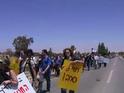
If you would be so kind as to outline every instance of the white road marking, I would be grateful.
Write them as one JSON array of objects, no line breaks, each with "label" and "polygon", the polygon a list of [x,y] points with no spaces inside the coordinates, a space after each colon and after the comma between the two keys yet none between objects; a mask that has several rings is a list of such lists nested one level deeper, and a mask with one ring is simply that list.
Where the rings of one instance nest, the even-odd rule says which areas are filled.
[{"label": "white road marking", "polygon": [[107,84],[109,84],[112,78],[112,77],[114,70],[111,70],[111,71],[107,80]]}]

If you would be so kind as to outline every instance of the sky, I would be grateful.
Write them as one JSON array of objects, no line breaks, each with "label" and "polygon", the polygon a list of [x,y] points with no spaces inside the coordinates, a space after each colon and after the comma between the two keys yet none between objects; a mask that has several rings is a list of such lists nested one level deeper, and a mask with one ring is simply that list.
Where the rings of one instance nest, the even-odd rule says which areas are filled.
[{"label": "sky", "polygon": [[0,51],[4,51],[8,48],[10,48],[14,49],[12,45],[13,40],[18,36],[22,36],[24,35],[28,37],[33,37],[34,41],[34,43],[29,47],[35,50],[33,51],[40,51],[45,48],[47,49],[51,48],[56,52],[61,52],[64,48],[69,47],[72,45],[75,45],[78,51],[87,51],[91,50],[91,48],[97,49],[97,46],[99,42],[104,42],[107,47],[112,51],[124,51],[124,46],[123,42],[124,38],[124,0],[0,0]]}]

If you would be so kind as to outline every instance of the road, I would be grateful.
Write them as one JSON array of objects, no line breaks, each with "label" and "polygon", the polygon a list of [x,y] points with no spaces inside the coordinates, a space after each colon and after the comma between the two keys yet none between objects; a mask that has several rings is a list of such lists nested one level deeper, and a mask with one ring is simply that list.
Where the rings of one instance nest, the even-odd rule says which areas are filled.
[{"label": "road", "polygon": [[[119,57],[117,57],[110,60],[112,61],[108,64],[106,68],[102,67],[101,69],[97,70],[86,71],[82,74],[80,82],[78,91],[75,93],[124,93],[124,59]],[[49,93],[60,93],[60,89],[57,86],[58,78],[53,78],[51,81],[51,92]]]}]

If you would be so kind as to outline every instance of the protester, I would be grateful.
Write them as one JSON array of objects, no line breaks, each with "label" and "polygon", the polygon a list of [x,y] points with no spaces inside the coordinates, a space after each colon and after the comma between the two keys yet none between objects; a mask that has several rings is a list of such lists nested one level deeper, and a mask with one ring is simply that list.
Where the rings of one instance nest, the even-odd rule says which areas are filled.
[{"label": "protester", "polygon": [[94,56],[95,64],[95,69],[99,68],[98,67],[99,57],[96,53]]},{"label": "protester", "polygon": [[110,61],[107,57],[106,55],[104,58],[103,65],[104,63],[104,67],[107,67],[107,65]]},{"label": "protester", "polygon": [[[69,48],[65,49],[63,52],[64,58],[62,65],[63,66],[64,66],[64,62],[65,60],[69,60],[73,61],[73,54],[71,50],[72,49],[67,49]],[[61,91],[61,93],[67,93],[67,90],[62,88]],[[69,93],[74,93],[74,91],[73,90],[69,90]]]},{"label": "protester", "polygon": [[100,69],[102,65],[103,61],[103,59],[101,55],[99,53],[98,58],[99,56],[98,65],[98,69]]},{"label": "protester", "polygon": [[89,72],[91,67],[92,61],[92,59],[91,54],[88,54],[86,58],[85,57],[85,62],[87,65],[88,70]]},{"label": "protester", "polygon": [[35,65],[35,61],[33,60],[33,56],[34,54],[32,50],[30,49],[28,50],[27,51],[27,55],[26,53],[27,57],[28,58],[26,58],[21,66],[21,72],[25,72],[26,75],[33,87],[35,88],[36,86],[35,87],[36,81],[36,76]]},{"label": "protester", "polygon": [[57,56],[55,60],[55,70],[56,76],[59,76],[60,74],[60,69],[62,62],[62,58],[61,60],[60,56]]},{"label": "protester", "polygon": [[12,71],[9,67],[9,66],[8,62],[1,60],[0,61],[0,84],[6,85],[10,84],[14,85],[18,84],[18,79],[17,81],[16,73],[15,73],[13,69]]},{"label": "protester", "polygon": [[81,55],[81,60],[83,65],[83,69],[82,69],[84,72],[85,64],[85,56],[83,55]]},{"label": "protester", "polygon": [[90,56],[91,54],[91,59],[90,57],[91,63],[91,67],[94,67],[96,70],[96,62],[94,58],[95,53],[91,53]]},{"label": "protester", "polygon": [[24,51],[20,51],[19,58],[19,73],[20,73],[24,72],[21,70],[23,69],[22,66],[26,59],[26,53],[25,55]]},{"label": "protester", "polygon": [[56,74],[56,70],[54,69],[56,69],[55,65],[57,64],[55,62],[56,58],[55,57],[51,57],[52,62],[51,65],[51,72],[55,72]]},{"label": "protester", "polygon": [[43,91],[42,87],[43,89],[43,80],[41,79],[46,79],[47,85],[47,91],[46,89],[47,93],[51,92],[50,91],[51,83],[50,76],[51,78],[51,68],[50,70],[51,62],[52,62],[48,54],[47,50],[43,49],[45,50],[42,50],[42,54],[43,58],[41,63],[40,61],[40,65],[38,74],[40,77],[38,91],[38,93],[42,93]]},{"label": "protester", "polygon": [[[80,62],[84,65],[83,70],[84,72],[84,68],[87,64],[88,70],[89,72],[92,66],[93,67],[97,68],[97,64],[98,64],[98,68],[101,68],[102,62],[104,65],[104,67],[106,67],[108,62],[109,62],[109,59],[103,57],[103,56],[95,54],[95,53],[93,50],[91,54],[89,54],[86,56],[81,55],[79,52],[73,51],[69,48],[66,48],[63,52],[63,56],[58,56],[57,54],[56,58],[54,55],[52,58],[50,58],[47,50],[42,50],[42,54],[40,54],[39,61],[39,63],[36,63],[37,59],[34,56],[34,54],[32,50],[30,49],[24,53],[22,50],[19,55],[15,53],[16,54],[11,57],[6,57],[4,61],[2,60],[0,60],[0,84],[4,84],[5,85],[10,84],[14,84],[14,85],[18,84],[17,78],[16,75],[23,72],[25,73],[28,79],[36,91],[37,85],[37,79],[35,78],[38,78],[39,82],[38,89],[37,93],[42,93],[44,92],[42,88],[43,88],[43,82],[45,79],[47,84],[46,91],[46,92],[50,93],[51,83],[51,79],[50,81],[51,75],[51,67],[55,69],[56,73],[56,76],[59,76],[60,74],[60,67],[61,69],[65,66],[66,66],[64,62],[67,60],[69,60],[65,62]],[[69,92],[70,93],[75,93],[75,91],[73,90],[69,90],[61,88],[61,93],[65,93]]]}]

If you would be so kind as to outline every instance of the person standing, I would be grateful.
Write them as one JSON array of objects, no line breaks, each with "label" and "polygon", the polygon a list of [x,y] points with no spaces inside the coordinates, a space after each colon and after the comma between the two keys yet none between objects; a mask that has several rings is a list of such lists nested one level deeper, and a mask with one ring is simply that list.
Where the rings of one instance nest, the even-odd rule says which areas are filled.
[{"label": "person standing", "polygon": [[98,67],[99,57],[96,53],[94,56],[95,65],[95,69],[99,68]]},{"label": "person standing", "polygon": [[[73,54],[71,50],[72,49],[67,48],[63,51],[64,59],[62,65],[62,69],[64,65],[64,61],[67,60],[73,61]],[[62,88],[61,89],[61,93],[67,93],[67,90]],[[69,93],[76,93],[72,90],[69,90]]]},{"label": "person standing", "polygon": [[19,84],[18,83],[17,77],[15,71],[9,68],[9,64],[10,63],[6,62],[6,60],[0,60],[0,85],[5,85],[5,86],[9,84],[15,85]]},{"label": "person standing", "polygon": [[55,66],[56,76],[58,77],[60,74],[60,69],[62,61],[60,57],[61,56],[57,56],[55,62]]},{"label": "person standing", "polygon": [[46,49],[44,49],[43,51],[42,49],[42,54],[43,58],[41,63],[40,61],[39,71],[38,74],[40,77],[38,91],[38,93],[42,93],[43,92],[42,87],[43,89],[43,80],[41,79],[45,79],[47,83],[47,91],[46,89],[47,93],[51,92],[50,91],[51,81],[50,82],[51,70],[50,68],[52,60],[50,58]]},{"label": "person standing", "polygon": [[20,51],[19,56],[19,73],[22,73],[22,68],[23,70],[22,66],[26,59],[26,53],[25,55],[24,51]]},{"label": "person standing", "polygon": [[91,67],[92,61],[92,59],[91,54],[88,54],[86,58],[85,57],[85,62],[87,66],[88,70],[89,72]]},{"label": "person standing", "polygon": [[98,69],[100,69],[102,65],[103,60],[102,59],[100,54],[97,56],[99,57],[98,64]]},{"label": "person standing", "polygon": [[35,65],[35,61],[33,59],[34,54],[32,49],[28,49],[26,53],[26,57],[27,56],[23,63],[22,62],[21,69],[21,74],[23,71],[26,75],[31,84],[32,84],[33,88],[36,88],[36,82],[37,84],[36,76]]}]

